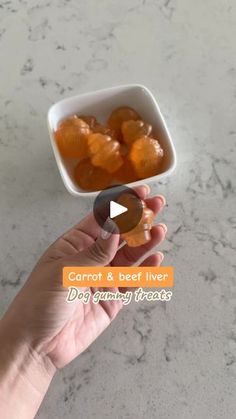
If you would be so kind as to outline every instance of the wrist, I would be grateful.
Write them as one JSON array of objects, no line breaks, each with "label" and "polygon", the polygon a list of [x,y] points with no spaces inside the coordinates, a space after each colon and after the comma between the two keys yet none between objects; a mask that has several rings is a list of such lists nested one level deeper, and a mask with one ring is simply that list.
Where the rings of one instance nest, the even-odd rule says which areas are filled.
[{"label": "wrist", "polygon": [[4,410],[6,418],[16,418],[14,417],[30,418],[34,417],[46,393],[52,379],[56,371],[56,369],[50,360],[46,355],[39,353],[20,337],[16,330],[12,330],[11,325],[4,318],[0,322],[0,407]]}]

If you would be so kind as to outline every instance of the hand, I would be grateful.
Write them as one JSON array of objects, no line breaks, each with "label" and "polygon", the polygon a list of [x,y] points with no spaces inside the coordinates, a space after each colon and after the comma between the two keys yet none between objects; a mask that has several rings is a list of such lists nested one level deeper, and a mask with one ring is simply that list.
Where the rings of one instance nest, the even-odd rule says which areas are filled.
[{"label": "hand", "polygon": [[[78,301],[69,304],[65,301],[68,290],[62,287],[62,267],[71,265],[84,266],[105,266],[109,264],[113,266],[121,266],[132,265],[163,240],[166,232],[166,227],[162,224],[152,227],[152,240],[145,245],[137,248],[130,248],[126,245],[118,250],[120,238],[118,234],[112,234],[108,239],[104,240],[101,235],[101,229],[96,222],[94,216],[90,214],[51,245],[40,259],[23,288],[16,298],[6,316],[6,320],[20,337],[34,350],[50,359],[57,369],[66,365],[82,352],[99,336],[115,317],[122,307],[122,301],[109,301],[95,304],[91,301],[86,305]],[[148,190],[144,185],[136,189],[139,195],[156,214],[164,207],[164,198],[159,196],[145,200]],[[145,259],[142,265],[149,266],[160,265],[164,255],[156,252]]]},{"label": "hand", "polygon": [[[122,307],[122,303],[118,301],[109,301],[94,305],[92,301],[85,305],[78,301],[69,304],[66,302],[67,290],[62,285],[62,267],[71,265],[84,266],[127,266],[136,263],[139,259],[144,257],[142,265],[151,266],[159,266],[164,256],[157,252],[145,258],[146,253],[150,251],[164,239],[166,231],[165,225],[161,224],[153,227],[151,232],[152,238],[146,245],[135,248],[130,248],[126,245],[119,249],[120,239],[118,233],[104,239],[101,229],[96,222],[94,216],[90,214],[61,237],[48,248],[35,267],[26,283],[13,302],[4,317],[0,322],[0,341],[4,343],[0,345],[0,410],[6,419],[31,418],[35,415],[40,405],[57,368],[61,368],[70,362],[89,346],[103,331],[115,317]],[[165,204],[164,198],[160,196],[146,199],[150,188],[141,185],[136,191],[139,195],[157,215]]]}]

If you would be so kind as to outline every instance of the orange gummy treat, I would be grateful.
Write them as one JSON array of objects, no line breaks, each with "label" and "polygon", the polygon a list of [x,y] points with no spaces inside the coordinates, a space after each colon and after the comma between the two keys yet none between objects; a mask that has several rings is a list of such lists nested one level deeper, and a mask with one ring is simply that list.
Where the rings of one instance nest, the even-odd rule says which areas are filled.
[{"label": "orange gummy treat", "polygon": [[164,152],[160,145],[158,141],[148,137],[143,137],[133,142],[129,156],[132,163],[137,174],[141,178],[147,178],[158,174],[160,168],[160,164],[162,160]]},{"label": "orange gummy treat", "polygon": [[104,135],[108,135],[114,139],[115,139],[115,132],[107,126],[99,124],[96,124],[93,128],[93,133],[99,133]]},{"label": "orange gummy treat", "polygon": [[[135,247],[143,245],[151,240],[151,233],[150,233],[153,223],[154,218],[154,214],[152,210],[147,207],[144,201],[142,201],[143,211],[141,219],[137,226],[131,230],[125,233],[122,233],[121,236],[127,243],[131,247]],[[132,203],[133,195],[125,194],[119,198],[119,203],[125,207],[132,208]]]},{"label": "orange gummy treat", "polygon": [[121,134],[121,128],[122,124],[124,121],[133,120],[137,120],[141,119],[137,112],[133,109],[129,107],[120,107],[114,110],[111,114],[108,120],[108,126],[116,132],[117,138],[122,139]]},{"label": "orange gummy treat", "polygon": [[121,156],[127,156],[129,151],[129,150],[128,146],[124,143],[121,143],[120,146],[120,150]]},{"label": "orange gummy treat", "polygon": [[54,135],[60,152],[63,157],[72,158],[83,158],[88,157],[89,152],[88,147],[88,136],[90,133],[90,129],[88,124],[79,118],[76,115],[66,119],[59,124],[59,128],[55,131]]},{"label": "orange gummy treat", "polygon": [[90,129],[93,129],[96,124],[98,123],[96,117],[95,117],[91,115],[85,116],[87,115],[80,115],[77,117],[81,119],[89,125]]},{"label": "orange gummy treat", "polygon": [[114,173],[114,179],[123,184],[124,183],[128,183],[133,182],[137,180],[137,175],[130,160],[129,160],[125,157],[123,157],[124,162],[122,166]]},{"label": "orange gummy treat", "polygon": [[149,136],[153,127],[149,124],[148,124],[141,120],[130,120],[122,123],[121,129],[123,136],[123,140],[126,144],[130,145],[136,140],[144,136]]},{"label": "orange gummy treat", "polygon": [[98,133],[93,133],[88,138],[88,142],[91,159],[93,165],[100,167],[111,173],[115,172],[123,164],[123,160],[120,153],[120,145],[118,141],[114,140],[109,136]]},{"label": "orange gummy treat", "polygon": [[93,166],[90,161],[87,159],[80,162],[76,167],[74,171],[74,177],[76,182],[81,189],[88,191],[95,191],[104,189],[110,185],[111,181],[111,176],[104,170],[98,167]]}]

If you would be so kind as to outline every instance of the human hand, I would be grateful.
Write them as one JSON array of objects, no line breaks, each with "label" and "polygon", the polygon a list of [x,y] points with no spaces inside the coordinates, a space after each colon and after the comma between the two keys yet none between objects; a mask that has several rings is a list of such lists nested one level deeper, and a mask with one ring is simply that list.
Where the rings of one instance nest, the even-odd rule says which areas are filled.
[{"label": "human hand", "polygon": [[[118,234],[112,234],[107,240],[102,238],[101,230],[92,214],[90,214],[62,236],[48,248],[35,267],[24,287],[17,296],[5,317],[6,321],[20,338],[35,351],[43,356],[49,358],[56,368],[62,368],[82,352],[99,336],[115,317],[122,307],[122,301],[108,301],[95,304],[91,301],[86,305],[79,301],[68,304],[66,298],[68,290],[62,286],[62,267],[67,266],[105,266],[109,264],[113,266],[125,266],[132,265],[149,252],[165,238],[166,228],[162,223],[153,227],[151,232],[152,238],[147,244],[136,248],[131,248],[125,245],[118,250],[120,238]],[[147,206],[153,210],[157,215],[165,204],[164,198],[160,196],[146,199],[149,188],[140,185],[136,190],[141,199],[145,199]],[[160,252],[156,252],[145,259],[142,265],[149,266],[159,265],[164,257]]]},{"label": "human hand", "polygon": [[[4,317],[0,321],[0,389],[0,409],[6,419],[22,418],[26,419],[34,417],[40,405],[50,383],[57,369],[65,366],[89,346],[103,331],[115,317],[122,307],[122,301],[108,301],[95,304],[91,301],[86,305],[79,301],[68,304],[66,301],[67,291],[62,285],[62,267],[67,266],[128,266],[137,262],[141,258],[145,258],[141,265],[152,266],[159,266],[164,256],[159,252],[154,253],[150,256],[144,256],[164,239],[167,228],[162,224],[153,227],[151,232],[152,240],[145,245],[135,248],[130,248],[126,245],[119,249],[120,239],[119,234],[113,234],[105,239],[101,229],[96,222],[94,216],[90,214],[71,229],[50,246],[39,260],[26,283],[13,302]],[[140,197],[146,201],[147,206],[151,208],[157,215],[165,204],[164,197],[158,196],[148,199],[149,188],[140,185],[136,191]],[[96,289],[91,287],[92,293]]]}]

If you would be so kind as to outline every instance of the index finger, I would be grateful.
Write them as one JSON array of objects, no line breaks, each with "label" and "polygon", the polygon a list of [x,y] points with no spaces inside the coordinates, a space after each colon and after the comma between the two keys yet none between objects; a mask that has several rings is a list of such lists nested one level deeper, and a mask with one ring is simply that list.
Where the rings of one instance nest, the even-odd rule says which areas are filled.
[{"label": "index finger", "polygon": [[[95,239],[97,238],[100,232],[102,227],[98,224],[96,220],[93,212],[91,212],[84,218],[72,228],[82,232],[83,233]],[[150,192],[150,189],[148,185],[141,185],[135,188],[134,189],[134,190],[142,200],[146,199],[146,198]]]}]

